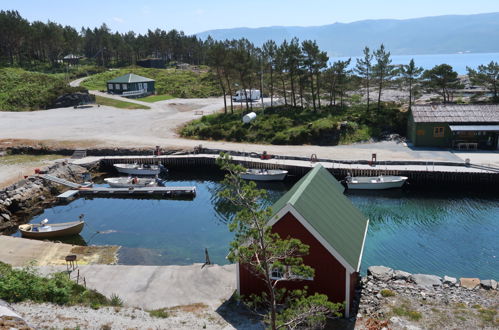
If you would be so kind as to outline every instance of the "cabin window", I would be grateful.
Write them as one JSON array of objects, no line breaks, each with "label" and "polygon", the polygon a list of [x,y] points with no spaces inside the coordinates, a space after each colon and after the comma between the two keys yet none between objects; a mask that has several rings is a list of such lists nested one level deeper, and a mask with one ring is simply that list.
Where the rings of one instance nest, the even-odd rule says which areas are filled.
[{"label": "cabin window", "polygon": [[115,83],[114,88],[118,90],[119,88],[120,90],[120,84],[116,84]]},{"label": "cabin window", "polygon": [[108,84],[108,87],[111,91],[113,88],[113,84]]},{"label": "cabin window", "polygon": [[122,84],[122,88],[123,90],[127,90],[127,84]]},{"label": "cabin window", "polygon": [[444,127],[434,127],[434,129],[433,136],[436,137],[443,137],[444,135]]},{"label": "cabin window", "polygon": [[424,136],[425,134],[425,130],[421,129],[420,129],[416,131],[416,134],[419,136]]},{"label": "cabin window", "polygon": [[309,280],[311,281],[315,278],[311,277],[305,277],[298,275],[295,274],[291,271],[290,266],[285,266],[283,270],[283,268],[273,268],[270,275],[270,279],[275,280],[287,280],[285,279],[292,280]]}]

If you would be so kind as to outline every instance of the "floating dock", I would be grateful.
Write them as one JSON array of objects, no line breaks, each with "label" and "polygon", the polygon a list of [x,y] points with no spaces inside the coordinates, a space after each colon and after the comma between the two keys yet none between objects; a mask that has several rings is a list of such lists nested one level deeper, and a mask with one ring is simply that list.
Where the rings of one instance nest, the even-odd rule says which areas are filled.
[{"label": "floating dock", "polygon": [[196,196],[196,186],[175,187],[173,186],[169,187],[165,186],[166,187],[155,187],[133,188],[119,188],[97,187],[82,188],[78,190],[79,194],[84,196],[89,195],[154,195],[158,195],[171,197],[182,196]]}]

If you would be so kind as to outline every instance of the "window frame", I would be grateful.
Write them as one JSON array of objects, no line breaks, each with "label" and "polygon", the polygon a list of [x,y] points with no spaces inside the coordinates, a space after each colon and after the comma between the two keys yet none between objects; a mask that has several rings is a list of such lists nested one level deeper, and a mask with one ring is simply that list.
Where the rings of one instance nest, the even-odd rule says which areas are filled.
[{"label": "window frame", "polygon": [[437,137],[440,138],[445,136],[445,127],[441,126],[435,126],[437,127],[433,127],[433,137]]}]

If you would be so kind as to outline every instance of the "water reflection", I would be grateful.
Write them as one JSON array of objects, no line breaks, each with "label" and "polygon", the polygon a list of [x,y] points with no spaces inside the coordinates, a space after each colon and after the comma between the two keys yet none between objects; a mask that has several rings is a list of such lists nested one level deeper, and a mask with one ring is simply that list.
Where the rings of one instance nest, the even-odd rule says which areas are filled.
[{"label": "water reflection", "polygon": [[[381,264],[406,271],[443,275],[494,278],[499,274],[497,239],[499,235],[499,197],[485,194],[448,191],[433,192],[409,190],[376,191],[375,192],[347,191],[346,196],[370,218],[370,226],[364,252],[362,271],[369,265]],[[88,244],[120,245],[120,263],[135,264],[189,264],[195,262],[204,262],[204,249],[207,248],[213,262],[221,264],[227,263],[226,257],[233,234],[228,231],[226,221],[232,217],[236,211],[233,206],[217,196],[222,187],[223,173],[203,170],[197,173],[172,171],[165,178],[170,185],[197,185],[197,195],[193,200],[109,199],[102,198],[78,199],[67,205],[57,205],[47,209],[29,221],[34,222],[47,218],[54,222],[58,219],[76,219],[81,213],[85,214],[86,224],[80,238]],[[262,205],[270,205],[283,195],[294,183],[295,179],[278,183],[259,183],[257,187],[268,190],[269,195]]]}]

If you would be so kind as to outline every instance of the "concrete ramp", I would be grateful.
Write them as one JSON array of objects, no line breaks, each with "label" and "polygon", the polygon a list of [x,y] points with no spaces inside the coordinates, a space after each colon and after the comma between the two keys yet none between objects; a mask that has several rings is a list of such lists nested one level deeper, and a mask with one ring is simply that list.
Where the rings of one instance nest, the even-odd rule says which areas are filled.
[{"label": "concrete ramp", "polygon": [[[232,296],[236,288],[236,266],[232,264],[223,266],[215,265],[202,267],[202,263],[184,266],[145,266],[113,265],[88,265],[79,267],[80,277],[85,277],[87,287],[94,289],[110,298],[114,293],[124,300],[125,306],[142,308],[148,310],[201,303],[215,309]],[[65,270],[65,267],[38,267],[39,273],[48,274],[57,271]]]}]

